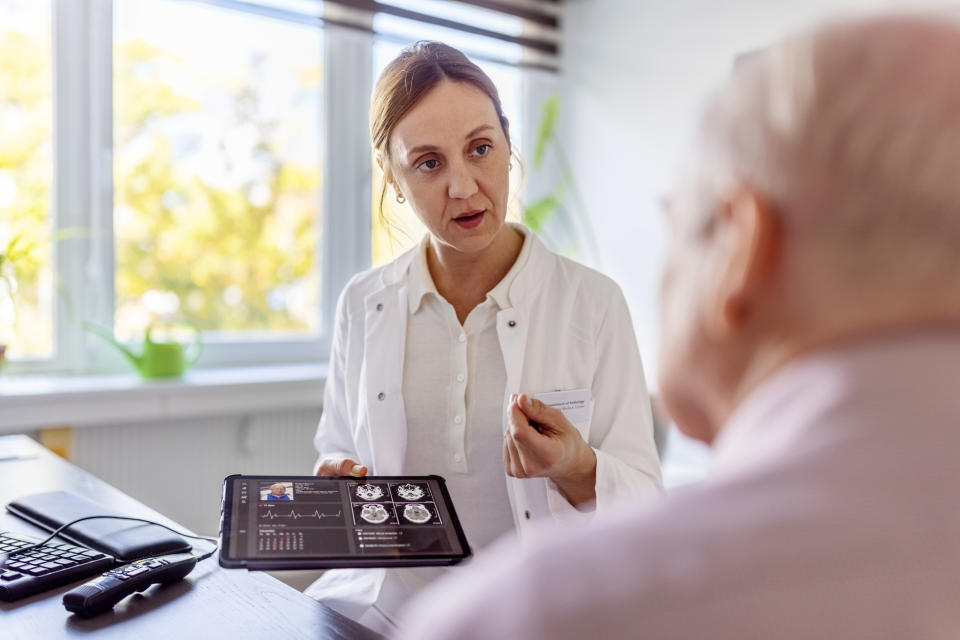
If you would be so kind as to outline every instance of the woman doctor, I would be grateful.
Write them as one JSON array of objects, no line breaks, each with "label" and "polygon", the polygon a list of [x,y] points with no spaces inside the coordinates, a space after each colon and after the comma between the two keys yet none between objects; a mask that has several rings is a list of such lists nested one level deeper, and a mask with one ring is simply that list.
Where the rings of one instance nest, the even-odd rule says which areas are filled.
[{"label": "woman doctor", "polygon": [[[655,494],[661,482],[648,397],[632,324],[622,293],[609,278],[549,251],[528,228],[506,221],[511,151],[508,125],[496,89],[488,76],[456,49],[436,42],[420,42],[404,51],[384,70],[375,88],[371,110],[371,136],[378,163],[398,203],[407,201],[429,232],[418,246],[387,265],[354,276],[339,298],[323,412],[314,443],[319,453],[316,475],[444,475],[470,545],[477,551],[507,531],[525,532],[537,519],[569,520],[587,517],[620,499]],[[375,629],[387,632],[402,602],[444,569],[330,570],[306,592]],[[569,422],[534,396],[554,392],[549,400],[583,404]]]}]

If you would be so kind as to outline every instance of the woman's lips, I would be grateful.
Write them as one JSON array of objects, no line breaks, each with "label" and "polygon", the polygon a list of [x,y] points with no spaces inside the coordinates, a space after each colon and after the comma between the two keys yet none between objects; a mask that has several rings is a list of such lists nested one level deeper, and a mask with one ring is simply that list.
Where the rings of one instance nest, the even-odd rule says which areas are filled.
[{"label": "woman's lips", "polygon": [[481,210],[476,212],[461,215],[454,219],[454,222],[464,229],[471,229],[475,228],[481,224],[485,214],[485,210]]}]

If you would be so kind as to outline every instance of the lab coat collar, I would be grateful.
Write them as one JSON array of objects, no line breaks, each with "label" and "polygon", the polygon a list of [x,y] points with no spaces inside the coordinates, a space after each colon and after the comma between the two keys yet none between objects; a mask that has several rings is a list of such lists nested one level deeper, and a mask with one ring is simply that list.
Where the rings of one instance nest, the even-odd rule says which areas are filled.
[{"label": "lab coat collar", "polygon": [[410,314],[416,313],[422,305],[423,298],[429,294],[439,295],[434,282],[430,274],[427,259],[427,251],[429,247],[429,234],[426,234],[414,250],[415,254],[410,264],[409,273],[408,304],[408,310]]}]

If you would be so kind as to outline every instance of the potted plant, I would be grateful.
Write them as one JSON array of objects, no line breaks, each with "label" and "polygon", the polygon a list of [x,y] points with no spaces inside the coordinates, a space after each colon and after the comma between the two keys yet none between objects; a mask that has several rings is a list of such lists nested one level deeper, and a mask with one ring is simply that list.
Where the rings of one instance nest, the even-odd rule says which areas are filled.
[{"label": "potted plant", "polygon": [[[23,233],[14,235],[5,245],[0,245],[0,308],[7,306],[15,312],[15,306],[14,302],[17,289],[18,264],[29,256],[35,247],[34,243],[26,242]],[[0,369],[2,369],[7,345],[0,343]]]}]

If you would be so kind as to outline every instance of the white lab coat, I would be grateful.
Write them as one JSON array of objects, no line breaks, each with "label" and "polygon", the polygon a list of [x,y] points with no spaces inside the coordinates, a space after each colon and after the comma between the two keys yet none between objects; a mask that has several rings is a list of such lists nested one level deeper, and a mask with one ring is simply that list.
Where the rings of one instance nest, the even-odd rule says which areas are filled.
[{"label": "white lab coat", "polygon": [[[610,278],[548,250],[529,229],[516,225],[533,242],[527,264],[517,275],[509,290],[510,307],[497,312],[496,326],[507,376],[503,405],[503,429],[508,427],[506,408],[512,393],[535,393],[589,388],[592,402],[590,422],[576,425],[597,455],[596,486],[598,511],[625,498],[656,494],[660,486],[659,462],[654,444],[651,411],[634,330],[622,292]],[[407,303],[409,268],[416,255],[414,248],[387,265],[356,275],[345,288],[338,303],[322,416],[314,442],[321,460],[332,457],[350,458],[368,466],[370,475],[402,475],[407,436],[402,381],[408,308]],[[582,517],[547,478],[519,479],[506,477],[508,493],[518,532],[522,535],[540,518],[571,519]],[[307,590],[350,616],[375,601],[385,572],[375,570],[338,571],[321,579],[321,584]]]}]

